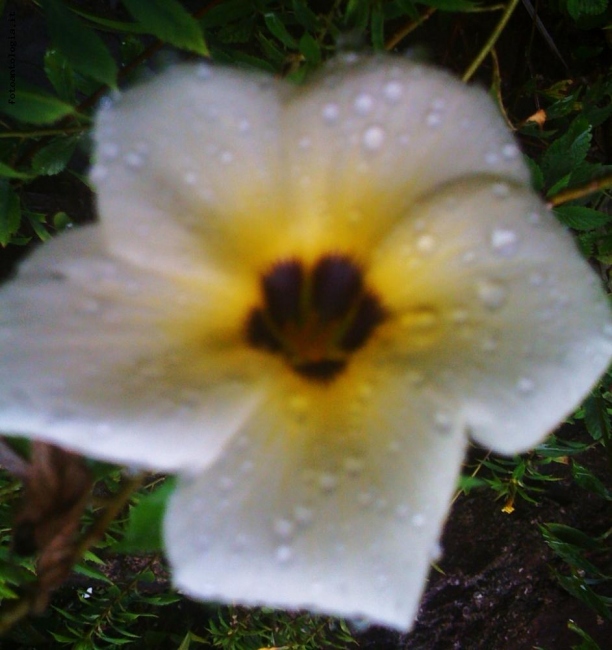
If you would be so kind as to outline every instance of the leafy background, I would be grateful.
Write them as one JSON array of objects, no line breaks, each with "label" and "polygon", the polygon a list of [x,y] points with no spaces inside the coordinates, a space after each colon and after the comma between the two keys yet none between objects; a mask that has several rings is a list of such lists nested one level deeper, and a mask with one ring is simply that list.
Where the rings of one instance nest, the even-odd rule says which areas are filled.
[{"label": "leafy background", "polygon": [[[607,0],[481,0],[216,0],[0,1],[0,50],[10,69],[0,73],[0,275],[8,275],[28,248],[64,229],[95,219],[87,171],[91,150],[90,130],[92,113],[103,96],[177,61],[209,57],[215,61],[262,69],[299,82],[339,49],[394,51],[436,62],[469,81],[487,86],[518,138],[531,168],[534,187],[548,199],[608,287],[612,251],[612,218],[608,189],[611,185],[612,111],[612,7]],[[87,470],[93,484],[92,498],[75,504],[63,524],[62,560],[48,563],[43,530],[24,527],[23,483],[28,497],[42,498],[38,476],[58,477],[73,459],[28,449],[25,443],[11,441],[0,448],[0,478],[0,627],[5,633],[1,648],[150,649],[224,648],[228,650],[337,648],[549,650],[609,648],[612,635],[612,501],[611,380],[608,374],[573,417],[536,450],[522,457],[500,458],[474,447],[469,455],[443,541],[445,556],[432,572],[417,625],[409,636],[308,614],[216,606],[188,601],[171,590],[160,546],[159,523],[171,484],[162,476],[124,476],[118,467],[89,463]]]}]

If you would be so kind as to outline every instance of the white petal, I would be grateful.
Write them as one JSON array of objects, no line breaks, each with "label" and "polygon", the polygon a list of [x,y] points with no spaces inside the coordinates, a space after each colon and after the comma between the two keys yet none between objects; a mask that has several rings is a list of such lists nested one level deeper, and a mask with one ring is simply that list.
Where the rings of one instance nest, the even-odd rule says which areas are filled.
[{"label": "white petal", "polygon": [[112,251],[138,264],[175,273],[198,274],[200,258],[221,259],[228,264],[245,265],[250,253],[266,246],[265,233],[274,225],[277,229],[290,217],[282,200],[283,183],[280,175],[279,134],[280,117],[278,96],[280,85],[272,79],[249,73],[200,65],[177,66],[146,83],[129,90],[122,98],[105,106],[98,114],[96,132],[96,164],[91,174],[99,194],[99,209],[107,238]]},{"label": "white petal", "polygon": [[296,89],[295,96],[287,107],[284,136],[292,143],[287,156],[292,162],[289,181],[298,225],[303,223],[302,237],[316,240],[316,245],[330,232],[329,246],[357,246],[383,232],[404,214],[404,210],[416,199],[455,179],[484,173],[522,183],[528,183],[528,172],[516,143],[490,97],[480,88],[469,87],[443,71],[396,57],[363,57],[348,63],[341,58],[332,62],[310,83]]},{"label": "white petal", "polygon": [[415,204],[404,222],[377,248],[372,260],[372,283],[388,290],[389,307],[406,331],[385,346],[386,363],[417,368],[432,391],[444,396],[448,403],[467,422],[475,439],[501,453],[517,453],[534,446],[581,401],[609,363],[612,352],[612,322],[610,309],[598,280],[577,250],[572,239],[534,195],[524,188],[483,179],[454,183]]},{"label": "white petal", "polygon": [[461,423],[437,409],[427,395],[407,396],[391,383],[380,386],[370,397],[362,391],[361,398],[369,404],[351,423],[351,404],[330,411],[331,403],[323,402],[316,411],[306,410],[297,419],[290,403],[267,404],[250,422],[249,426],[214,466],[192,481],[184,479],[170,501],[165,524],[165,542],[176,585],[190,595],[211,600],[312,610],[347,617],[365,617],[371,621],[407,630],[412,624],[438,540],[464,452],[465,438]]},{"label": "white petal", "polygon": [[258,402],[260,392],[248,370],[253,364],[224,353],[222,346],[205,353],[182,339],[167,323],[182,323],[172,315],[193,311],[195,299],[202,319],[214,323],[217,306],[227,304],[227,297],[216,295],[213,286],[193,293],[150,271],[144,272],[100,251],[100,230],[95,226],[63,235],[46,244],[22,265],[18,278],[1,288],[0,342],[0,429],[7,433],[35,436],[87,454],[113,461],[169,470],[203,467],[215,459],[228,437],[238,428]]}]

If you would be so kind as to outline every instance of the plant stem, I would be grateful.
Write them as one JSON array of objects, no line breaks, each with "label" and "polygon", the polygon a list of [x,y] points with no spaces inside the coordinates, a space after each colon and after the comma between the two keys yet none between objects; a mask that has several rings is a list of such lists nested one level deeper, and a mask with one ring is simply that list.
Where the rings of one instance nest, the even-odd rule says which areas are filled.
[{"label": "plant stem", "polygon": [[509,0],[499,21],[486,43],[464,74],[462,79],[465,83],[471,78],[491,50],[499,38],[520,0]]}]

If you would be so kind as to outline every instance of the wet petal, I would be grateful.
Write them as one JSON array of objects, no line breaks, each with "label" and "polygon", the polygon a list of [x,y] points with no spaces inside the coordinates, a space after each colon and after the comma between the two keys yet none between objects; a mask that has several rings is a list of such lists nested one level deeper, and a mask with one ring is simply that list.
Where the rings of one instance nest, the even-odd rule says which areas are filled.
[{"label": "wet petal", "polygon": [[373,358],[387,356],[390,366],[409,366],[420,370],[423,382],[446,399],[455,411],[462,414],[477,441],[501,453],[517,453],[534,446],[586,396],[596,377],[607,368],[612,350],[610,309],[596,277],[576,248],[572,239],[533,193],[519,186],[480,179],[455,183],[414,204],[406,220],[389,234],[373,255],[371,281],[388,296],[388,306],[400,326],[384,343],[384,350],[372,350]]},{"label": "wet petal", "polygon": [[183,480],[170,502],[165,525],[166,546],[177,587],[193,596],[212,600],[293,608],[304,608],[349,617],[362,616],[371,621],[405,629],[411,625],[431,563],[439,553],[437,542],[464,451],[465,437],[460,420],[443,420],[446,414],[436,406],[437,397],[414,394],[408,397],[391,381],[373,387],[357,382],[353,395],[336,395],[336,399],[347,398],[346,411],[330,410],[332,399],[329,395],[279,395],[261,407],[219,462],[194,480]]},{"label": "wet petal", "polygon": [[[100,249],[101,236],[97,226],[66,234],[46,244],[21,266],[19,278],[0,290],[2,361],[0,365],[0,428],[7,433],[35,436],[107,460],[173,470],[207,466],[256,405],[259,391],[252,361],[227,352],[231,331],[225,340],[215,332],[223,331],[232,301],[218,295],[212,286],[184,286],[111,257]],[[197,339],[198,334],[218,342],[208,350]],[[199,330],[202,321],[208,324]]]},{"label": "wet petal", "polygon": [[289,217],[282,198],[283,184],[280,174],[279,135],[280,114],[278,96],[281,86],[270,78],[251,73],[200,66],[179,66],[131,90],[116,101],[105,104],[98,114],[96,130],[96,164],[92,171],[92,178],[99,191],[99,207],[108,244],[112,251],[136,263],[172,274],[198,274],[201,257],[220,260],[229,265],[246,265],[252,252],[266,247],[265,234],[273,222],[278,229]]},{"label": "wet petal", "polygon": [[354,247],[366,253],[376,238],[404,215],[406,208],[418,198],[455,179],[480,174],[495,176],[522,183],[528,182],[528,174],[517,145],[495,106],[480,88],[469,87],[441,70],[399,58],[349,56],[335,60],[310,83],[298,88],[287,109],[284,135],[292,144],[287,156],[292,161],[290,183],[296,214],[296,228],[302,227],[301,236],[315,248],[323,241],[325,245]]}]

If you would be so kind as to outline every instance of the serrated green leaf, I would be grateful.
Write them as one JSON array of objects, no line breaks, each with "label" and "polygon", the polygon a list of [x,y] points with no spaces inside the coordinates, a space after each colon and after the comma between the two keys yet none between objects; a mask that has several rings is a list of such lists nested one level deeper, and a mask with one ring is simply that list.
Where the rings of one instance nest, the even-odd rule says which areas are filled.
[{"label": "serrated green leaf", "polygon": [[11,236],[16,233],[20,226],[21,218],[21,210],[19,197],[15,192],[6,178],[0,178],[0,246],[6,246],[11,240]]},{"label": "serrated green leaf", "polygon": [[571,228],[584,231],[598,228],[611,222],[612,216],[594,209],[581,206],[557,206],[554,211],[561,223]]},{"label": "serrated green leaf", "polygon": [[35,173],[41,175],[54,175],[63,171],[70,160],[81,136],[76,136],[60,136],[55,138],[47,145],[38,151],[34,156],[32,160],[32,168]]},{"label": "serrated green leaf", "polygon": [[49,33],[54,45],[60,50],[74,70],[105,84],[111,87],[116,87],[117,71],[117,66],[105,45],[98,35],[83,23],[59,0],[42,0]]},{"label": "serrated green leaf", "polygon": [[14,100],[10,100],[2,105],[2,111],[15,119],[25,123],[38,124],[49,124],[73,113],[75,109],[69,104],[39,88],[17,78]]},{"label": "serrated green leaf", "polygon": [[47,77],[61,100],[71,104],[75,102],[75,86],[74,73],[65,56],[55,48],[49,48],[45,54],[44,59],[44,67]]},{"label": "serrated green leaf", "polygon": [[567,0],[567,9],[572,18],[576,20],[580,19],[583,15],[598,15],[602,13],[606,10],[608,4],[608,0]]},{"label": "serrated green leaf", "polygon": [[177,0],[122,0],[124,4],[132,16],[150,33],[158,38],[179,48],[194,52],[203,56],[209,56],[209,52],[207,47],[199,24]]},{"label": "serrated green leaf", "polygon": [[175,486],[174,480],[169,478],[158,488],[142,497],[139,502],[130,509],[129,518],[124,539],[113,550],[120,552],[157,552],[163,548],[162,535],[162,522],[167,500],[173,491]]},{"label": "serrated green leaf", "polygon": [[589,122],[583,117],[579,115],[570,125],[567,132],[552,143],[542,157],[540,166],[544,174],[547,185],[558,185],[559,179],[570,175],[574,169],[584,161],[589,150],[592,137],[592,128]]}]

